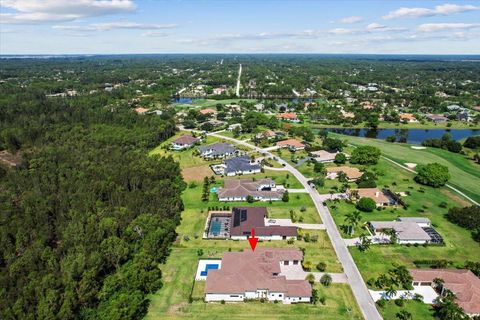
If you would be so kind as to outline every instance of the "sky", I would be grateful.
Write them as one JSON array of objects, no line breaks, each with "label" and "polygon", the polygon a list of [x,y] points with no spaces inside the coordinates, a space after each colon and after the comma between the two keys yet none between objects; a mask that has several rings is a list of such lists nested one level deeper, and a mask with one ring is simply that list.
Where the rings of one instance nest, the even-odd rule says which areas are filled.
[{"label": "sky", "polygon": [[116,54],[139,53],[354,53],[403,54],[480,54],[480,1],[410,1],[378,0],[374,1],[312,0],[306,1],[272,0],[45,0],[0,0],[0,54]]}]

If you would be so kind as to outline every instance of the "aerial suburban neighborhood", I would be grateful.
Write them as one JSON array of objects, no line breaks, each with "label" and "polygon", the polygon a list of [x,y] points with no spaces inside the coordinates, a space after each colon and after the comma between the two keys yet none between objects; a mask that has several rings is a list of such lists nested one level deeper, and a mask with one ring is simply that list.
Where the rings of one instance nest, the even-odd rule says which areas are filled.
[{"label": "aerial suburban neighborhood", "polygon": [[474,1],[313,1],[273,0],[187,1],[87,0],[77,1],[5,0],[0,3],[0,192],[0,319],[163,320],[191,319],[480,320],[480,5]]}]

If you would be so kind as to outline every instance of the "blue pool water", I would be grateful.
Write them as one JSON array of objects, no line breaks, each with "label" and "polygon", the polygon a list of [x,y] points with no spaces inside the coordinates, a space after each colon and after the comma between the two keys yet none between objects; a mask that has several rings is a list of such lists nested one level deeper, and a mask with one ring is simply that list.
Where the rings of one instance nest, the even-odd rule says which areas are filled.
[{"label": "blue pool water", "polygon": [[202,276],[206,276],[208,275],[208,271],[211,270],[215,270],[219,269],[219,265],[217,264],[207,264],[204,271],[201,271],[200,275]]},{"label": "blue pool water", "polygon": [[218,191],[218,187],[212,187],[210,190],[210,192],[215,193]]},{"label": "blue pool water", "polygon": [[221,226],[222,222],[220,221],[212,221],[211,224],[211,233],[216,236],[217,234],[218,236],[221,230]]}]

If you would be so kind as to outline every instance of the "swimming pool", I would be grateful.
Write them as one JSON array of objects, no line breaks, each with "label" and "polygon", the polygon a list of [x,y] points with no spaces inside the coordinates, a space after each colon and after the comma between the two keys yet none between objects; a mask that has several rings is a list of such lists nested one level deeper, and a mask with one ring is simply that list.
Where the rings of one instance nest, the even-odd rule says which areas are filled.
[{"label": "swimming pool", "polygon": [[218,189],[218,187],[212,187],[210,190],[210,192],[215,193],[217,193]]},{"label": "swimming pool", "polygon": [[216,236],[218,236],[220,233],[222,225],[222,221],[220,220],[215,220],[211,222],[211,225],[210,229],[212,234]]},{"label": "swimming pool", "polygon": [[206,276],[208,275],[208,271],[211,270],[215,270],[219,269],[219,265],[217,264],[206,264],[205,269],[205,270],[200,272],[201,277],[202,276]]}]

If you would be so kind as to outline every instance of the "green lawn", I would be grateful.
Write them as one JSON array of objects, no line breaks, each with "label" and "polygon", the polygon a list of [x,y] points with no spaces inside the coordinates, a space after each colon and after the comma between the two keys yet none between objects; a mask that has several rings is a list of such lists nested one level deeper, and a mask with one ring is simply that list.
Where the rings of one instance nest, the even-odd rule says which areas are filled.
[{"label": "green lawn", "polygon": [[433,308],[429,305],[421,302],[415,301],[405,301],[404,307],[400,307],[395,304],[394,301],[388,301],[383,308],[378,308],[384,319],[385,320],[398,320],[396,314],[401,310],[405,310],[409,312],[412,316],[412,320],[430,319],[434,319],[434,312]]},{"label": "green lawn", "polygon": [[410,144],[389,143],[381,140],[341,135],[331,133],[331,135],[345,139],[355,145],[369,145],[377,147],[381,150],[383,155],[401,164],[408,163],[426,164],[436,162],[448,167],[451,175],[449,184],[463,192],[476,201],[480,201],[480,188],[477,187],[480,185],[480,166],[461,154],[457,154],[436,148],[428,148],[424,150],[418,150],[412,149]]},{"label": "green lawn", "polygon": [[[362,223],[371,220],[393,220],[400,216],[428,217],[437,231],[441,234],[445,241],[445,246],[413,246],[409,247],[397,245],[383,246],[371,246],[367,252],[362,253],[356,248],[350,248],[353,257],[364,279],[367,280],[387,271],[395,261],[413,269],[415,260],[430,259],[447,259],[453,261],[455,265],[461,265],[467,260],[478,256],[479,244],[471,238],[470,232],[447,221],[443,216],[449,209],[439,207],[439,203],[446,202],[448,207],[468,205],[446,188],[437,189],[418,185],[413,180],[413,175],[405,170],[392,165],[385,160],[380,160],[379,164],[375,166],[376,170],[380,175],[377,183],[380,188],[387,186],[395,192],[410,192],[410,195],[403,198],[408,205],[408,209],[399,208],[390,208],[370,213],[362,213]],[[346,214],[356,210],[353,204],[349,204],[343,201],[336,203],[331,201],[329,205],[333,218],[338,226],[345,224],[344,219]],[[358,227],[354,236],[357,236],[363,231]]]}]

